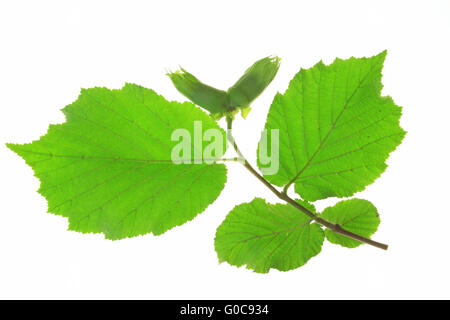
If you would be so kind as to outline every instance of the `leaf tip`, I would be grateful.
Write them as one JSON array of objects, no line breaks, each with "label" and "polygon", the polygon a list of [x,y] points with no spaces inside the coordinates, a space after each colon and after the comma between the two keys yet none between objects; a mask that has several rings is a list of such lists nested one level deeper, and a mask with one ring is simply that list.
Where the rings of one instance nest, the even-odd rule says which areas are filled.
[{"label": "leaf tip", "polygon": [[18,144],[10,143],[5,143],[6,147],[15,153],[19,155],[20,155],[19,152],[21,150],[17,149],[22,145]]},{"label": "leaf tip", "polygon": [[278,67],[280,66],[281,58],[275,55],[271,55],[267,57],[271,63],[273,63]]},{"label": "leaf tip", "polygon": [[384,63],[385,59],[387,55],[387,49],[384,50],[375,56],[373,57],[376,58],[380,59],[381,63]]},{"label": "leaf tip", "polygon": [[15,151],[13,149],[15,144],[11,143],[5,143],[6,147],[9,148],[9,149]]}]

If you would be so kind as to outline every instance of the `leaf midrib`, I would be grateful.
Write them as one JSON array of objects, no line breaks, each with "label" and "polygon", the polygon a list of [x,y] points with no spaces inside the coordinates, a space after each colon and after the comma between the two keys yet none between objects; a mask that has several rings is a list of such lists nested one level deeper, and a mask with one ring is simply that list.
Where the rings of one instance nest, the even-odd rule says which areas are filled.
[{"label": "leaf midrib", "polygon": [[[73,159],[92,160],[96,160],[119,161],[141,162],[150,163],[172,163],[177,164],[177,161],[170,159],[148,159],[132,158],[114,157],[96,156],[74,155],[66,155],[47,153],[43,152],[39,152],[28,150],[19,150],[22,152],[40,155],[49,156],[49,159],[54,158],[68,158]],[[178,161],[181,162],[188,160],[193,161],[196,159],[182,159]],[[220,161],[220,158],[215,159]],[[202,159],[205,160],[212,160],[210,159]]]}]

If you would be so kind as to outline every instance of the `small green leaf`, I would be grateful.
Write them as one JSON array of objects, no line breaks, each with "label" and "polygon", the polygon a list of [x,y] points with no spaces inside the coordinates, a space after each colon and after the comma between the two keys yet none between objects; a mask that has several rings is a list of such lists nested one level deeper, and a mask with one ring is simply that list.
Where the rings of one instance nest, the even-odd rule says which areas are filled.
[{"label": "small green leaf", "polygon": [[226,261],[232,265],[238,266],[246,265],[248,269],[252,269],[256,272],[265,273],[272,268],[282,271],[288,271],[302,266],[311,258],[317,255],[321,250],[324,238],[324,233],[321,227],[305,215],[301,213],[291,206],[283,204],[267,204],[264,199],[256,198],[251,202],[238,205],[232,210],[216,231],[215,248],[220,262]]},{"label": "small green leaf", "polygon": [[297,199],[296,202],[297,202],[303,206],[304,207],[311,212],[315,214],[317,213],[315,206],[311,203],[300,199]]},{"label": "small green leaf", "polygon": [[242,118],[246,119],[247,116],[251,110],[251,107],[245,107],[247,108],[242,108],[241,110],[241,114]]},{"label": "small green leaf", "polygon": [[[321,215],[325,219],[329,221],[340,225],[344,229],[364,237],[368,238],[375,233],[380,223],[380,219],[377,210],[373,204],[367,200],[357,199],[351,199],[338,202],[335,206],[326,208]],[[326,228],[325,233],[327,240],[334,244],[338,244],[345,247],[352,248],[357,247],[363,243],[338,234]]]},{"label": "small green leaf", "polygon": [[[390,97],[384,97],[380,95],[382,87],[381,72],[386,54],[386,51],[370,58],[351,58],[346,60],[336,59],[332,64],[327,66],[320,62],[310,69],[301,69],[290,83],[288,88],[284,94],[277,94],[270,108],[265,127],[270,142],[272,129],[279,129],[279,169],[277,173],[264,175],[267,180],[279,186],[294,184],[296,192],[305,200],[312,201],[329,197],[348,197],[363,189],[374,181],[387,167],[385,162],[389,155],[402,141],[405,132],[399,125],[401,110]],[[259,168],[265,166],[258,161]]]},{"label": "small green leaf", "polygon": [[280,59],[277,57],[266,57],[256,62],[249,68],[245,72],[243,76],[226,92],[212,87],[201,82],[194,76],[182,68],[178,71],[168,74],[178,91],[199,106],[211,112],[211,117],[216,120],[226,116],[234,117],[237,111],[241,110],[242,117],[245,119],[250,111],[250,103],[263,92],[273,79],[278,71]]},{"label": "small green leaf", "polygon": [[[86,233],[104,233],[108,239],[117,239],[151,233],[157,235],[193,219],[218,197],[226,182],[226,167],[222,164],[173,163],[171,158],[173,147],[180,142],[171,140],[172,134],[176,129],[184,130],[194,137],[195,120],[201,122],[203,131],[214,129],[223,131],[208,115],[190,103],[169,102],[151,90],[128,83],[120,91],[103,88],[84,89],[76,101],[63,109],[67,122],[57,125],[51,125],[47,133],[38,140],[24,145],[8,144],[9,148],[25,159],[41,182],[39,192],[47,199],[49,212],[69,217],[69,229]],[[208,146],[190,143],[187,156],[193,159]],[[224,139],[223,150],[227,147]]]},{"label": "small green leaf", "polygon": [[266,57],[256,62],[250,67],[245,72],[232,87],[229,88],[228,91],[230,106],[234,108],[245,108],[249,106],[253,100],[257,98],[262,93],[275,77],[280,65],[280,58],[276,57]]},{"label": "small green leaf", "polygon": [[214,114],[222,114],[228,112],[228,97],[226,92],[207,85],[201,82],[194,76],[185,70],[181,68],[181,70],[167,74],[170,78],[177,89],[182,94],[197,105]]}]

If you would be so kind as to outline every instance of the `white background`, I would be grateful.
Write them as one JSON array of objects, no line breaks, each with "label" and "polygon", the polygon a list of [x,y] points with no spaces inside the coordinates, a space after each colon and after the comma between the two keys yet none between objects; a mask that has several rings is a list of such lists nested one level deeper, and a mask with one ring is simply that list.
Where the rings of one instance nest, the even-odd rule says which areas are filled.
[{"label": "white background", "polygon": [[[106,298],[201,299],[400,298],[450,298],[449,191],[450,43],[450,1],[191,1],[77,1],[1,1],[0,8],[0,298]],[[218,263],[213,244],[215,230],[233,206],[260,196],[277,203],[276,198],[243,168],[235,164],[230,166],[227,185],[218,200],[194,220],[159,237],[150,235],[114,242],[103,239],[102,235],[85,235],[67,230],[67,219],[47,213],[46,200],[36,192],[39,182],[24,161],[5,147],[4,142],[26,143],[36,139],[45,133],[49,124],[64,122],[63,114],[59,110],[76,99],[81,88],[96,86],[119,88],[127,81],[154,89],[169,99],[183,101],[183,97],[174,89],[165,72],[181,65],[207,83],[226,90],[253,61],[271,54],[282,57],[281,68],[273,83],[255,103],[247,121],[240,119],[235,122],[235,134],[245,154],[254,162],[256,145],[274,94],[287,88],[288,82],[301,67],[308,68],[321,59],[328,64],[336,57],[371,56],[385,49],[389,49],[383,73],[383,94],[392,96],[396,103],[404,107],[401,124],[408,133],[403,143],[388,160],[389,168],[378,180],[356,196],[371,200],[378,208],[383,222],[373,239],[389,243],[390,247],[386,252],[366,245],[352,250],[325,243],[322,253],[297,270],[284,273],[274,270],[264,275]],[[318,202],[320,210],[338,200],[330,199]]]}]

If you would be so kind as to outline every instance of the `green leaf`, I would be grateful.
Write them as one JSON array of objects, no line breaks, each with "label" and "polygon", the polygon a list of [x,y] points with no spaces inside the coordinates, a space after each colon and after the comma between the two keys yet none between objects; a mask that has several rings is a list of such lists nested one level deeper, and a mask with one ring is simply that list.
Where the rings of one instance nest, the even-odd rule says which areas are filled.
[{"label": "green leaf", "polygon": [[226,92],[207,85],[201,82],[194,76],[185,70],[181,68],[181,70],[166,74],[169,76],[177,90],[194,103],[215,115],[218,114],[225,114],[228,110],[228,97]]},{"label": "green leaf", "polygon": [[284,272],[302,266],[311,258],[317,255],[321,250],[324,238],[324,232],[318,224],[312,223],[310,218],[298,211],[290,205],[280,204],[268,204],[263,199],[255,198],[252,202],[239,205],[232,210],[217,230],[215,241],[215,248],[220,262],[226,261],[232,265],[238,266],[246,265],[248,269],[252,269],[256,272],[265,273],[274,268]]},{"label": "green leaf", "polygon": [[[379,215],[374,205],[370,201],[359,199],[352,199],[339,202],[334,206],[326,208],[321,215],[325,219],[329,221],[340,225],[344,229],[364,237],[368,238],[375,233],[380,223]],[[363,243],[338,234],[326,228],[325,233],[326,237],[331,243],[338,244],[345,247],[352,248],[357,247]]]},{"label": "green leaf", "polygon": [[[336,59],[331,65],[327,66],[320,62],[310,69],[301,69],[290,83],[288,88],[284,94],[277,94],[270,109],[265,127],[270,142],[272,129],[279,129],[279,168],[278,173],[264,176],[272,183],[281,186],[295,184],[295,191],[305,200],[312,201],[334,196],[347,197],[363,189],[374,181],[387,167],[385,162],[389,155],[401,142],[405,134],[399,125],[401,110],[389,97],[381,97],[381,72],[386,54],[385,51],[371,58],[351,58],[347,60]],[[258,161],[259,167],[263,170],[264,166]],[[271,152],[269,144],[267,153]]]},{"label": "green leaf", "polygon": [[[76,101],[62,110],[68,122],[50,126],[47,134],[30,144],[8,144],[9,148],[19,154],[30,165],[41,182],[40,192],[48,201],[48,211],[69,218],[69,229],[82,232],[104,233],[108,239],[117,239],[151,233],[158,235],[193,218],[217,198],[224,186],[226,179],[226,167],[222,164],[179,164],[171,162],[171,150],[179,141],[170,141],[174,129],[185,129],[194,137],[194,121],[201,121],[203,131],[220,128],[208,115],[190,103],[169,102],[151,90],[128,83],[120,91],[103,88],[84,89]],[[207,146],[199,146],[193,143],[189,145],[190,156],[200,154]],[[223,151],[227,147],[224,140]]]},{"label": "green leaf", "polygon": [[245,119],[251,109],[249,106],[253,100],[259,96],[271,82],[275,76],[279,68],[280,62],[280,58],[276,57],[267,57],[259,60],[249,67],[233,86],[229,88],[227,92],[212,87],[201,82],[193,75],[182,68],[178,71],[166,74],[169,76],[177,90],[190,100],[199,106],[211,112],[212,119],[219,119],[225,116],[230,116],[233,118],[240,108],[242,116]]},{"label": "green leaf", "polygon": [[278,71],[280,64],[280,58],[271,56],[259,60],[249,67],[233,86],[227,90],[229,96],[230,106],[234,108],[238,107],[241,108],[247,108],[251,103],[255,99],[264,91],[274,78]]}]

